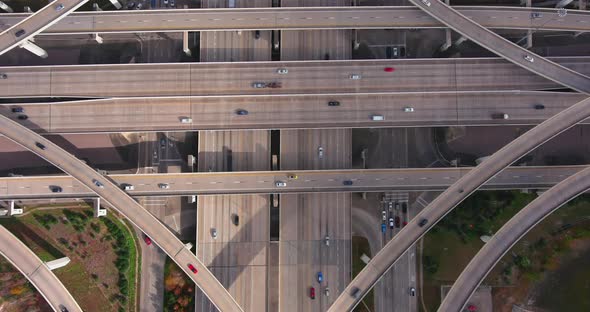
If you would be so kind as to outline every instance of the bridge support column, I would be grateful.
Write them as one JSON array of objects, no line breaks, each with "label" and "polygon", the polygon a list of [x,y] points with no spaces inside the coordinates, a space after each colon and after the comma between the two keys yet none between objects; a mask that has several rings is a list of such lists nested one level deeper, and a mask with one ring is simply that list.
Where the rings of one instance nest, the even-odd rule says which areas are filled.
[{"label": "bridge support column", "polygon": [[101,36],[100,37],[98,33],[95,33],[94,35],[94,39],[98,44],[102,44],[103,42],[103,38]]},{"label": "bridge support column", "polygon": [[11,216],[16,215],[23,214],[23,211],[25,211],[21,208],[15,208],[15,201],[13,200],[12,199],[9,203],[10,210],[9,208],[10,214]]},{"label": "bridge support column", "polygon": [[94,211],[94,215],[95,217],[99,217],[106,216],[107,214],[107,210],[105,209],[101,209],[100,204],[100,198],[95,198],[94,200],[93,198]]},{"label": "bridge support column", "polygon": [[468,40],[469,39],[463,36],[462,35],[459,39],[454,42],[454,45],[458,46],[459,45]]},{"label": "bridge support column", "polygon": [[110,1],[117,10],[121,9],[122,7],[122,5],[116,0],[110,0]]},{"label": "bridge support column", "polygon": [[572,2],[574,1],[572,0],[563,0],[559,1],[556,5],[556,8],[563,8]]},{"label": "bridge support column", "polygon": [[71,260],[67,257],[63,257],[58,259],[46,262],[45,263],[49,270],[53,270],[66,266],[70,261]]},{"label": "bridge support column", "polygon": [[14,12],[12,8],[6,4],[4,2],[0,1],[0,9],[1,9],[9,13],[13,13]]},{"label": "bridge support column", "polygon": [[93,3],[93,10],[96,11],[101,11],[103,10],[99,7],[98,3]]},{"label": "bridge support column", "polygon": [[24,11],[27,13],[34,13],[30,7],[28,6],[24,6]]},{"label": "bridge support column", "polygon": [[184,31],[183,34],[183,50],[187,56],[191,56],[191,51],[189,47],[188,31]]},{"label": "bridge support column", "polygon": [[47,58],[48,56],[47,52],[43,49],[29,40],[26,40],[19,46],[33,53],[42,58]]},{"label": "bridge support column", "polygon": [[446,40],[444,44],[441,46],[440,51],[445,51],[452,46],[452,42],[451,31],[448,27],[446,30],[445,28],[445,36]]}]

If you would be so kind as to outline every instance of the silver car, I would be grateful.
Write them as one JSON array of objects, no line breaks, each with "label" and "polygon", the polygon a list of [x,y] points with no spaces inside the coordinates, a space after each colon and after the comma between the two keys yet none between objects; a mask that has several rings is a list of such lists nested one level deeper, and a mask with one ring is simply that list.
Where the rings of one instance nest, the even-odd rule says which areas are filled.
[{"label": "silver car", "polygon": [[286,182],[280,181],[276,181],[275,184],[276,187],[286,187]]},{"label": "silver car", "polygon": [[358,80],[362,78],[363,77],[359,74],[352,74],[348,77],[353,80]]},{"label": "silver car", "polygon": [[324,155],[324,151],[323,147],[320,146],[318,149],[318,157],[321,159],[323,159]]},{"label": "silver car", "polygon": [[279,74],[286,74],[288,73],[288,69],[286,68],[280,68],[275,71]]},{"label": "silver car", "polygon": [[262,82],[254,82],[252,85],[253,88],[265,88],[266,86],[266,84]]}]

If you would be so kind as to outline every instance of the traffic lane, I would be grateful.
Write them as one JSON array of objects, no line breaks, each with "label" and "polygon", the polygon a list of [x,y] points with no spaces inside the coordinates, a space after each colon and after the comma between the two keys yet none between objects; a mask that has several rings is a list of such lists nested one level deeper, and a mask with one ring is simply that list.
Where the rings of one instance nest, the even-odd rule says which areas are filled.
[{"label": "traffic lane", "polygon": [[[60,34],[167,31],[177,31],[190,30],[194,31],[250,29],[295,29],[344,28],[354,29],[373,28],[444,28],[444,25],[415,7],[383,7],[333,8],[276,8],[263,10],[255,9],[221,9],[211,10],[201,9],[133,11],[117,12],[81,12],[72,14],[49,28],[42,34]],[[582,12],[568,10],[568,15],[559,21],[548,17],[555,10],[538,8],[491,7],[487,8],[462,6],[453,7],[476,22],[488,28],[529,29],[583,31],[590,30],[588,24],[590,17]],[[7,26],[13,25],[30,15],[25,13],[9,14],[5,17]],[[533,19],[530,18],[532,12],[541,13],[541,17]]]},{"label": "traffic lane", "polygon": [[[584,95],[575,93],[522,91],[495,92],[491,91],[387,93],[312,95],[296,95],[205,97],[166,97],[126,98],[48,103],[5,104],[4,115],[36,131],[55,133],[186,130],[237,129],[251,129],[351,127],[407,127],[427,127],[437,125],[476,125],[537,124],[583,99]],[[493,119],[492,114],[507,113],[510,119]],[[25,109],[22,114],[11,113],[10,109],[19,107]],[[372,115],[383,115],[384,121],[371,121]],[[414,112],[403,112],[406,107],[412,107]],[[339,106],[329,106],[329,102],[337,102]],[[27,120],[17,119],[23,114],[27,116]],[[535,109],[536,105],[542,105],[543,109]],[[190,118],[187,123],[182,122],[184,118]],[[239,115],[243,110],[248,115]]]},{"label": "traffic lane", "polygon": [[[89,0],[61,0],[58,2],[51,2],[47,5],[39,10],[0,34],[0,55],[15,47],[19,44],[31,38],[35,35],[59,20],[63,18],[69,13],[75,10]],[[20,31],[25,31],[21,35],[17,35]]]},{"label": "traffic lane", "polygon": [[[489,90],[516,90],[558,88],[557,84],[500,59],[494,58],[474,59],[430,59],[327,61],[222,63],[86,65],[19,67],[1,67],[0,72],[5,73],[8,78],[0,80],[0,94],[4,97],[16,97],[67,96],[87,98],[100,97],[110,97],[228,95],[304,93],[361,92],[385,92]],[[554,60],[584,74],[590,72],[590,63],[587,58],[555,58]],[[281,88],[253,88],[253,82],[281,82]],[[288,74],[277,74],[278,68],[288,68]],[[385,67],[395,67],[395,72],[384,72]],[[362,79],[350,79],[351,74],[360,74]]]},{"label": "traffic lane", "polygon": [[[590,98],[588,98],[550,118],[538,126],[531,129],[492,155],[448,188],[403,228],[398,235],[387,244],[373,259],[367,266],[374,269],[364,270],[350,283],[345,292],[351,292],[356,286],[363,296],[377,280],[382,273],[387,271],[411,245],[421,237],[445,215],[480,186],[493,177],[509,165],[532,150],[539,145],[552,138],[590,116]],[[350,309],[357,304],[357,298],[341,295],[330,310],[339,311]],[[418,226],[418,222],[426,218],[428,223],[423,227]]]},{"label": "traffic lane", "polygon": [[[415,5],[459,33],[500,56],[501,56],[517,65],[536,73],[541,76],[583,93],[590,94],[590,77],[586,76],[546,59],[507,40],[478,24],[442,2],[438,1],[420,0],[422,1],[410,0]],[[554,14],[557,19],[558,15],[556,11]]]},{"label": "traffic lane", "polygon": [[478,252],[464,269],[447,294],[439,307],[439,311],[460,311],[470,297],[474,293],[478,286],[498,262],[510,249],[516,243],[537,224],[554,211],[590,188],[590,167],[566,179],[542,194],[522,209],[499,229],[485,245]]},{"label": "traffic lane", "polygon": [[39,292],[45,299],[56,311],[60,311],[62,306],[67,308],[70,311],[82,311],[82,310],[69,292],[61,282],[43,262],[40,258],[36,255],[14,235],[3,226],[0,226],[0,239],[2,243],[0,246],[0,253],[31,282]]},{"label": "traffic lane", "polygon": [[[0,117],[0,128],[5,136],[33,152],[59,168],[79,181],[118,210],[132,223],[139,228],[147,235],[176,262],[210,298],[213,303],[220,309],[224,311],[241,311],[241,309],[225,289],[196,257],[185,247],[183,243],[158,220],[110,180],[89,167],[83,162],[50,141],[4,117]],[[198,279],[188,267],[188,263],[192,263],[200,272]],[[39,144],[43,145],[42,149]]]},{"label": "traffic lane", "polygon": [[[375,191],[391,189],[443,190],[469,172],[471,168],[464,167],[460,168],[404,169],[334,170],[249,172],[162,174],[108,175],[106,178],[121,186],[129,184],[135,189],[127,191],[131,196],[208,194],[271,193],[296,193],[332,191]],[[63,197],[91,197],[95,195],[87,186],[68,176],[54,176],[52,177],[20,177],[0,178],[0,198]],[[551,166],[549,167],[510,167],[490,180],[484,187],[492,189],[534,188],[550,187],[582,169],[584,166]],[[51,191],[51,186],[60,186],[63,191],[56,193]],[[287,187],[276,187],[276,181],[287,182]],[[289,180],[288,175],[298,175],[298,180]],[[353,180],[353,185],[342,185],[345,180]],[[162,188],[161,184],[168,184],[168,189]]]}]

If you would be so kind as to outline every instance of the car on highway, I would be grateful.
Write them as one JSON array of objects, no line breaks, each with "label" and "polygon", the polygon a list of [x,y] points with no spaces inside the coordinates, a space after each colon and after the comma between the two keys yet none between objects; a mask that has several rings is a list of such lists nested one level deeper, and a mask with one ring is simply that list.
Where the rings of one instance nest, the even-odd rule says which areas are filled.
[{"label": "car on highway", "polygon": [[384,120],[384,116],[382,115],[372,115],[370,116],[372,121],[382,121]]},{"label": "car on highway", "polygon": [[134,186],[131,184],[126,183],[121,185],[123,189],[124,190],[129,191],[134,190]]},{"label": "car on highway", "polygon": [[536,12],[532,12],[531,15],[531,19],[535,19],[542,18],[543,14],[542,16],[542,13]]},{"label": "car on highway", "polygon": [[0,73],[0,79],[7,79],[8,77],[9,76],[5,73]]},{"label": "car on highway", "polygon": [[24,111],[25,110],[21,107],[14,107],[10,110],[14,113],[23,113]]},{"label": "car on highway", "polygon": [[318,283],[322,283],[323,281],[323,274],[321,271],[317,273],[317,279]]},{"label": "car on highway", "polygon": [[387,220],[387,211],[383,210],[382,211],[382,220],[385,221]]},{"label": "car on highway", "polygon": [[264,88],[266,87],[266,83],[260,82],[254,82],[252,85],[253,88]]},{"label": "car on highway", "polygon": [[534,62],[534,58],[533,57],[529,55],[525,55],[524,58],[525,60],[532,63]]},{"label": "car on highway", "polygon": [[395,202],[395,210],[398,211],[399,211],[400,205],[400,203],[399,202]]},{"label": "car on highway", "polygon": [[288,74],[288,69],[286,68],[278,68],[276,71],[276,73],[281,74]]},{"label": "car on highway", "polygon": [[145,244],[149,246],[150,244],[151,246],[152,242],[151,238],[144,234],[144,240]]},{"label": "car on highway", "polygon": [[95,185],[100,188],[104,188],[104,185],[99,181],[95,179],[92,180]]},{"label": "car on highway", "polygon": [[236,115],[244,116],[249,114],[249,112],[247,110],[243,109],[237,109],[235,112]]},{"label": "car on highway", "polygon": [[353,181],[351,180],[344,180],[343,183],[343,185],[348,186],[353,185]]},{"label": "car on highway", "polygon": [[534,109],[539,110],[545,109],[545,106],[542,104],[535,104],[534,107]]},{"label": "car on highway", "polygon": [[28,116],[26,115],[19,115],[18,114],[17,119],[22,120],[27,120],[28,118]]},{"label": "car on highway", "polygon": [[286,182],[282,181],[276,181],[275,184],[276,187],[284,187],[288,186],[286,184]]},{"label": "car on highway", "polygon": [[261,34],[260,31],[261,30],[256,30],[254,36],[254,37],[256,40],[260,39]]},{"label": "car on highway", "polygon": [[407,202],[402,202],[402,211],[404,214],[407,213],[407,207],[408,209],[407,205]]},{"label": "car on highway", "polygon": [[318,157],[321,159],[323,159],[324,155],[324,150],[322,146],[318,147]]},{"label": "car on highway", "polygon": [[166,140],[165,138],[161,138],[160,141],[160,147],[162,148],[166,147]]},{"label": "car on highway", "polygon": [[136,7],[136,10],[141,10],[143,6],[143,4],[142,3],[138,3]]},{"label": "car on highway", "polygon": [[56,5],[55,8],[56,11],[60,11],[64,9],[65,7],[64,5],[60,3],[61,4]]},{"label": "car on highway", "polygon": [[393,202],[389,201],[391,202],[388,202],[388,208],[389,212],[392,212],[393,208]]},{"label": "car on highway", "polygon": [[183,117],[181,118],[180,119],[181,123],[187,124],[192,123],[192,118],[187,117]]},{"label": "car on highway", "polygon": [[133,2],[128,2],[127,5],[127,9],[131,10],[132,9],[134,8],[136,4]]},{"label": "car on highway", "polygon": [[61,312],[69,312],[67,308],[63,305],[59,305],[60,311]]},{"label": "car on highway", "polygon": [[216,228],[212,228],[211,231],[211,235],[213,239],[217,239],[218,235],[217,229]]},{"label": "car on highway", "polygon": [[415,289],[414,287],[410,287],[409,292],[410,296],[415,296]]},{"label": "car on highway", "polygon": [[386,231],[387,226],[385,225],[387,224],[383,223],[381,225],[381,229],[382,233],[385,233]]},{"label": "car on highway", "polygon": [[423,218],[419,221],[418,225],[421,227],[422,227],[428,223],[428,219],[424,218]]},{"label": "car on highway", "polygon": [[407,221],[403,221],[402,223],[402,227],[407,225],[408,224]]},{"label": "car on highway", "polygon": [[21,29],[17,31],[16,30],[15,35],[16,37],[20,37],[24,35],[27,32],[23,29]]},{"label": "car on highway", "polygon": [[50,187],[49,185],[49,190],[50,188],[51,192],[55,193],[59,193],[63,192],[63,191],[62,187],[53,185],[51,185]]},{"label": "car on highway", "polygon": [[330,292],[328,287],[326,287],[324,291],[326,297],[329,297],[330,296]]},{"label": "car on highway", "polygon": [[46,148],[47,147],[43,144],[39,142],[36,142],[35,145],[42,150],[45,150]]},{"label": "car on highway", "polygon": [[297,180],[298,178],[298,176],[294,174],[290,174],[292,175],[288,175],[288,178],[291,180]]},{"label": "car on highway", "polygon": [[390,216],[389,221],[389,225],[390,229],[393,229],[394,227],[394,218],[391,218]]},{"label": "car on highway", "polygon": [[328,106],[340,106],[340,102],[338,101],[329,101],[328,104]]},{"label": "car on highway", "polygon": [[430,1],[426,0],[421,0],[422,3],[427,6],[430,7],[431,5]]},{"label": "car on highway", "polygon": [[356,80],[358,80],[362,78],[363,77],[359,74],[351,74],[349,77],[349,79]]},{"label": "car on highway", "polygon": [[326,246],[330,246],[330,236],[328,235],[326,235],[324,241]]},{"label": "car on highway", "polygon": [[491,115],[492,119],[509,119],[509,115],[505,113],[495,113]]},{"label": "car on highway", "polygon": [[404,112],[414,112],[414,108],[412,107],[404,107]]},{"label": "car on highway", "polygon": [[239,215],[234,213],[233,215],[232,213],[231,219],[232,223],[236,226],[240,225],[239,224]]},{"label": "car on highway", "polygon": [[160,189],[169,189],[170,187],[171,186],[167,183],[159,183],[158,186]]},{"label": "car on highway", "polygon": [[167,0],[163,0],[163,3],[166,5],[168,5],[169,1]]},{"label": "car on highway", "polygon": [[360,295],[360,289],[357,287],[353,287],[350,294],[353,298],[358,299]]},{"label": "car on highway", "polygon": [[399,228],[400,226],[400,218],[399,216],[395,216],[395,226]]},{"label": "car on highway", "polygon": [[198,271],[194,265],[192,264],[188,264],[188,268],[195,274],[199,273],[198,272]]},{"label": "car on highway", "polygon": [[310,287],[310,297],[311,299],[315,299],[316,295],[315,293],[315,289],[314,287]]},{"label": "car on highway", "polygon": [[392,67],[385,67],[384,70],[386,72],[393,72],[396,70]]}]

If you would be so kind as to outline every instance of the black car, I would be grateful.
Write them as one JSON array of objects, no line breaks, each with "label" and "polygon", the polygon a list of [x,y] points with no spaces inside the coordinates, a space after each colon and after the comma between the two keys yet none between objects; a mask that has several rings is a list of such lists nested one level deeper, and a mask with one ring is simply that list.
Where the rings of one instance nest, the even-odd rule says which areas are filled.
[{"label": "black car", "polygon": [[330,54],[328,53],[327,52],[324,56],[324,60],[330,60]]},{"label": "black car", "polygon": [[343,186],[344,185],[348,186],[353,185],[353,181],[349,180],[344,180],[343,182]]},{"label": "black car", "polygon": [[60,193],[64,190],[59,186],[57,186],[51,185],[53,186],[49,186],[49,187],[51,191],[51,192],[56,193]]},{"label": "black car", "polygon": [[534,107],[534,109],[539,110],[545,109],[545,106],[541,104],[535,104]]},{"label": "black car", "polygon": [[14,107],[10,110],[14,113],[20,113],[24,112],[24,109],[21,107]]},{"label": "black car", "polygon": [[261,31],[257,30],[255,32],[255,39],[259,39],[260,37],[260,32]]},{"label": "black car", "polygon": [[27,32],[23,29],[19,29],[21,30],[18,30],[15,34],[16,37],[20,37],[26,33]]},{"label": "black car", "polygon": [[340,106],[340,102],[338,101],[329,101],[328,104],[328,106]]},{"label": "black car", "polygon": [[235,111],[236,115],[248,115],[249,112],[246,110],[242,109],[238,109]]},{"label": "black car", "polygon": [[0,73],[0,79],[7,79],[8,77],[8,75],[4,73]]},{"label": "black car", "polygon": [[402,211],[403,213],[407,213],[407,202],[402,202]]},{"label": "black car", "polygon": [[427,224],[428,220],[429,219],[423,218],[423,220],[422,218],[418,224],[421,228],[422,227]]},{"label": "black car", "polygon": [[47,149],[46,148],[45,145],[39,142],[37,142],[35,143],[37,147],[43,150]]},{"label": "black car", "polygon": [[27,120],[28,118],[28,116],[26,115],[19,115],[17,118],[20,120]]},{"label": "black car", "polygon": [[240,225],[239,224],[239,216],[236,214],[232,214],[232,215],[231,219],[233,224],[236,226]]}]

